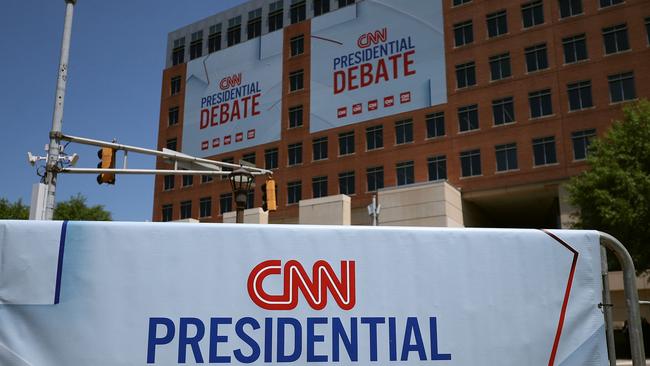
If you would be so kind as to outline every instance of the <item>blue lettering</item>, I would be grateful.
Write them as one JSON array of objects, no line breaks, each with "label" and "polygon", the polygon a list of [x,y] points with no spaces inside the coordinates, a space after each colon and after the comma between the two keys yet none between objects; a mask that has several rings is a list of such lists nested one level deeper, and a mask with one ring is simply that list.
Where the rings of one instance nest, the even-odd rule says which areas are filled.
[{"label": "blue lettering", "polygon": [[[173,340],[175,333],[175,328],[174,324],[172,320],[167,318],[150,318],[149,325],[148,345],[147,356],[147,364],[155,363],[155,349],[156,345],[160,345],[169,344]],[[165,336],[160,338],[156,337],[158,325],[162,325],[166,327],[167,330]]]},{"label": "blue lettering", "polygon": [[342,341],[349,357],[351,361],[356,362],[358,361],[358,347],[357,324],[357,318],[354,317],[350,319],[350,335],[349,338],[341,322],[340,318],[333,318],[332,329],[332,343],[333,349],[332,354],[332,359],[335,363],[340,361],[339,353],[339,341]]},{"label": "blue lettering", "polygon": [[369,328],[370,357],[370,361],[377,361],[377,324],[385,324],[385,318],[375,317],[361,317],[361,324],[368,324]]},{"label": "blue lettering", "polygon": [[435,361],[438,360],[451,360],[451,354],[440,354],[438,350],[437,324],[437,320],[436,317],[429,317],[430,329],[430,336],[431,356],[431,360]]},{"label": "blue lettering", "polygon": [[244,331],[244,326],[248,324],[255,330],[260,329],[260,324],[253,318],[249,317],[245,317],[237,321],[235,328],[237,336],[243,341],[251,348],[251,352],[250,356],[245,356],[241,350],[242,349],[237,349],[234,351],[234,355],[237,361],[244,363],[253,363],[259,358],[260,354],[260,348],[257,342]]},{"label": "blue lettering", "polygon": [[[417,351],[421,361],[426,361],[427,359],[426,353],[421,333],[419,327],[418,319],[414,317],[408,317],[407,319],[405,332],[403,342],[401,357],[401,361],[408,361],[408,356],[411,351]],[[415,338],[415,344],[412,344],[411,341],[412,336],[416,337]]]},{"label": "blue lettering", "polygon": [[265,318],[265,337],[264,344],[265,348],[264,353],[264,362],[268,363],[272,362],[272,342],[273,322],[273,318]]},{"label": "blue lettering", "polygon": [[218,326],[221,324],[232,324],[232,318],[210,318],[210,333],[209,356],[209,363],[231,363],[231,356],[218,356],[218,343],[228,343],[228,336],[218,336]]},{"label": "blue lettering", "polygon": [[325,338],[322,334],[315,334],[315,324],[327,324],[329,319],[322,317],[317,318],[307,318],[307,362],[327,362],[328,359],[327,355],[315,355],[315,343],[323,342]]},{"label": "blue lettering", "polygon": [[[186,363],[186,353],[188,344],[191,347],[194,358],[197,363],[203,363],[203,358],[200,349],[199,342],[203,337],[205,333],[205,327],[202,321],[196,318],[180,318],[179,331],[178,358],[178,363]],[[187,334],[188,327],[191,323],[196,329],[196,334],[192,337],[188,337]]]},{"label": "blue lettering", "polygon": [[[277,318],[277,325],[278,328],[277,333],[277,362],[293,362],[299,359],[302,352],[302,330],[300,322],[294,318]],[[288,355],[285,354],[285,328],[286,324],[292,326],[294,331],[294,342],[293,353]]]},{"label": "blue lettering", "polygon": [[389,320],[389,355],[390,361],[397,361],[397,351],[396,328],[396,318],[394,317],[390,317]]}]

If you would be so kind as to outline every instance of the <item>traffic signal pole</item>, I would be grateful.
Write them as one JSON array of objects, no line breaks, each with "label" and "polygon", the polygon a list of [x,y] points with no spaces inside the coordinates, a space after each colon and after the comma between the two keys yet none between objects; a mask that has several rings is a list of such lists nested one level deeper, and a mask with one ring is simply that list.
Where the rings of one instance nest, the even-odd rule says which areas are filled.
[{"label": "traffic signal pole", "polygon": [[46,220],[52,220],[55,205],[57,174],[61,146],[59,142],[59,136],[62,130],[64,103],[67,79],[69,54],[72,26],[74,7],[77,0],[65,0],[66,6],[63,37],[62,42],[55,97],[55,101],[47,160],[46,167],[45,183],[47,187],[45,210],[43,217]]}]

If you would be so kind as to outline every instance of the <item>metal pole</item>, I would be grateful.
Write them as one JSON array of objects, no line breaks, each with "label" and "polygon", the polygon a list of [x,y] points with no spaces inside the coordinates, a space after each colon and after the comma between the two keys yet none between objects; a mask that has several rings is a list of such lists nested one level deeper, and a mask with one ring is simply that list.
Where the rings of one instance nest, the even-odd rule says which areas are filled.
[{"label": "metal pole", "polygon": [[45,184],[48,185],[45,208],[45,212],[43,216],[45,220],[51,220],[53,217],[55,203],[57,176],[57,171],[60,149],[59,138],[56,136],[61,133],[62,129],[63,112],[68,69],[69,54],[74,6],[77,0],[65,0],[66,4],[66,9],[60,59],[55,97],[55,102],[52,123],[52,128],[50,132],[50,140],[46,168]]},{"label": "metal pole", "polygon": [[601,245],[613,251],[622,266],[623,272],[624,289],[628,315],[629,334],[633,366],[645,366],[645,355],[639,303],[636,281],[636,273],[633,261],[629,253],[623,245],[615,238],[607,233],[599,232]]},{"label": "metal pole", "polygon": [[373,226],[377,226],[377,205],[376,201],[377,196],[375,195],[373,195],[372,200],[372,208],[373,210],[372,214],[373,222],[372,220]]},{"label": "metal pole", "polygon": [[606,337],[609,361],[610,366],[616,366],[616,356],[613,325],[612,308],[612,304],[610,291],[608,277],[608,272],[607,251],[604,246],[601,246],[601,271],[603,287],[603,307],[602,307],[604,315],[606,328]]},{"label": "metal pole", "polygon": [[240,223],[240,224],[244,222],[244,212],[246,205],[246,201],[247,197],[246,192],[241,191],[237,191],[235,199],[236,203],[236,223]]}]

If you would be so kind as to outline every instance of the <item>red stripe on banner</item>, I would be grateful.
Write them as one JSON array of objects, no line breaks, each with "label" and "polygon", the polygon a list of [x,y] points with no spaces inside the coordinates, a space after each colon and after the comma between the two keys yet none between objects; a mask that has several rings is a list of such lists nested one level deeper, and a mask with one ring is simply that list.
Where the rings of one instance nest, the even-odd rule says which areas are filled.
[{"label": "red stripe on banner", "polygon": [[573,253],[573,260],[565,292],[563,303],[557,328],[553,346],[549,359],[548,366],[554,366],[555,359],[561,336],[566,314],[569,299],[579,253],[567,243],[554,234],[547,230],[541,230],[544,232]]}]

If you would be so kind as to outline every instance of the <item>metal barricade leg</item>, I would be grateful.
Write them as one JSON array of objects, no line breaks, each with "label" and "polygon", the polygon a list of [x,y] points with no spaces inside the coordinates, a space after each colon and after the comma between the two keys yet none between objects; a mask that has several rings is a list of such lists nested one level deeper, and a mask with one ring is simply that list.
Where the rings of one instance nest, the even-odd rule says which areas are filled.
[{"label": "metal barricade leg", "polygon": [[613,325],[612,308],[611,304],[612,304],[610,291],[609,287],[608,272],[607,251],[604,246],[601,245],[601,269],[603,288],[603,302],[602,307],[604,315],[606,327],[606,336],[609,362],[610,366],[616,366],[616,356]]},{"label": "metal barricade leg", "polygon": [[[629,253],[621,243],[615,237],[603,232],[599,232],[601,245],[614,252],[623,269],[623,273],[624,289],[627,307],[628,321],[630,343],[633,366],[645,366],[645,352],[644,350],[639,301],[636,283],[636,273],[632,259]],[[610,320],[609,328],[612,325]]]}]

